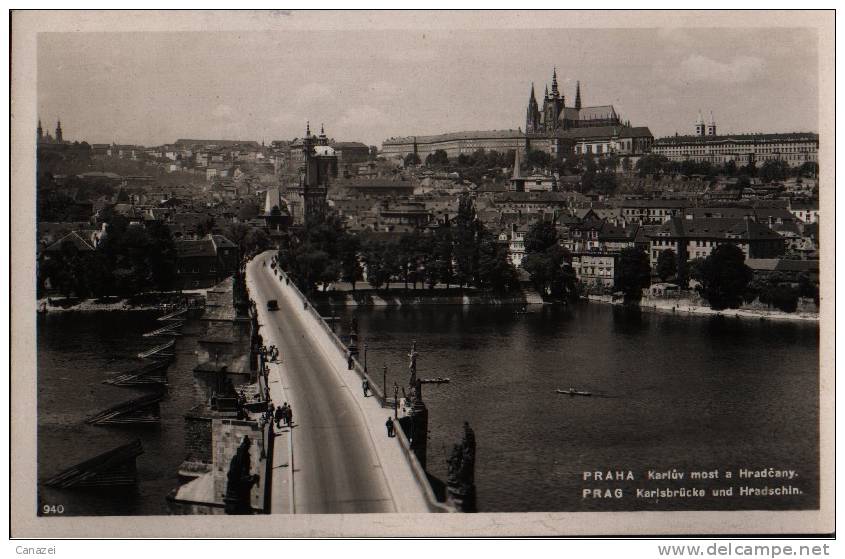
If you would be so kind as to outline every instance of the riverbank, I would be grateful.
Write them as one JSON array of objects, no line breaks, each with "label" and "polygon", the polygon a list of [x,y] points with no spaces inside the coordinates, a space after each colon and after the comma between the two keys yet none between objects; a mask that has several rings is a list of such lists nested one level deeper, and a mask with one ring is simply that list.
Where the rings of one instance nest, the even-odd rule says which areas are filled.
[{"label": "riverbank", "polygon": [[[684,314],[704,316],[720,316],[759,320],[819,322],[819,313],[798,312],[790,313],[774,310],[751,309],[747,308],[716,310],[704,305],[698,305],[687,299],[666,299],[644,298],[639,302],[639,307],[644,310],[674,314]],[[611,295],[587,295],[587,301],[620,306],[624,305],[620,299],[614,301]]]},{"label": "riverbank", "polygon": [[483,292],[438,289],[434,290],[419,289],[415,290],[402,290],[398,288],[394,291],[359,290],[355,291],[336,290],[316,293],[311,296],[314,303],[330,302],[331,305],[355,307],[391,307],[437,305],[486,305],[490,306],[527,305],[541,305],[545,303],[537,292],[529,289],[509,296],[499,296]]},{"label": "riverbank", "polygon": [[55,313],[64,312],[112,312],[119,311],[123,312],[159,310],[163,309],[165,305],[172,304],[187,297],[205,296],[206,289],[177,292],[157,293],[147,293],[134,297],[121,298],[117,297],[111,297],[96,299],[84,299],[48,297],[37,299],[36,306],[39,312]]}]

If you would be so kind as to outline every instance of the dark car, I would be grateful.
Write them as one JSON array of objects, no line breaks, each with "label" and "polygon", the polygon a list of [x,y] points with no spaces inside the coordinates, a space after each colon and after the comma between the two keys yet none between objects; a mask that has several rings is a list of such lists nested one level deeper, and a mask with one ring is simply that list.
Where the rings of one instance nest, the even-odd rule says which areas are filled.
[{"label": "dark car", "polygon": [[275,311],[279,310],[279,308],[277,300],[268,300],[267,305],[267,310],[270,311]]}]

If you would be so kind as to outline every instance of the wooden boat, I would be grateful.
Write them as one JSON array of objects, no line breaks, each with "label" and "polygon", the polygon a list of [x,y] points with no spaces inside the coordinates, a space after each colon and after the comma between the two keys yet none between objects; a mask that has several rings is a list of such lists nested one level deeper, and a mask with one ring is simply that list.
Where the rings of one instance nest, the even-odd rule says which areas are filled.
[{"label": "wooden boat", "polygon": [[450,378],[437,377],[435,378],[431,378],[421,379],[420,382],[424,384],[433,384],[448,383],[450,382]]},{"label": "wooden boat", "polygon": [[556,393],[561,394],[572,396],[584,396],[588,397],[593,395],[591,392],[576,390],[571,387],[567,390],[556,389]]}]

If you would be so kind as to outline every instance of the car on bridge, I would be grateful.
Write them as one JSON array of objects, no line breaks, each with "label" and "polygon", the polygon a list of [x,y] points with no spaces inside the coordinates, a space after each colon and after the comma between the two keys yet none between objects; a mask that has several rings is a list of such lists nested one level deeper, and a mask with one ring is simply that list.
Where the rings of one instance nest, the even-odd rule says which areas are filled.
[{"label": "car on bridge", "polygon": [[267,301],[267,310],[270,311],[275,311],[279,310],[279,308],[277,300],[273,299]]}]

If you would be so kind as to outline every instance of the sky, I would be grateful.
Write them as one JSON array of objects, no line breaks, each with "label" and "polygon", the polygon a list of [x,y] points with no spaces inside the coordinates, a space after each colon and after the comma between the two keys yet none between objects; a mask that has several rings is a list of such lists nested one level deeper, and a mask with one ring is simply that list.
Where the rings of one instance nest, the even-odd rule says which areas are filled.
[{"label": "sky", "polygon": [[700,109],[707,119],[711,110],[721,133],[818,131],[818,40],[815,30],[803,28],[677,29],[564,29],[199,32],[39,33],[37,63],[38,113],[45,129],[52,131],[60,117],[65,139],[148,145],[171,143],[179,138],[264,140],[291,139],[304,133],[307,120],[315,132],[324,122],[327,135],[342,141],[359,141],[378,146],[388,137],[524,127],[526,108],[532,81],[540,103],[554,66],[568,106],[574,101],[576,79],[581,81],[583,106],[610,104],[635,126],[648,126],[656,137],[691,133]]}]

